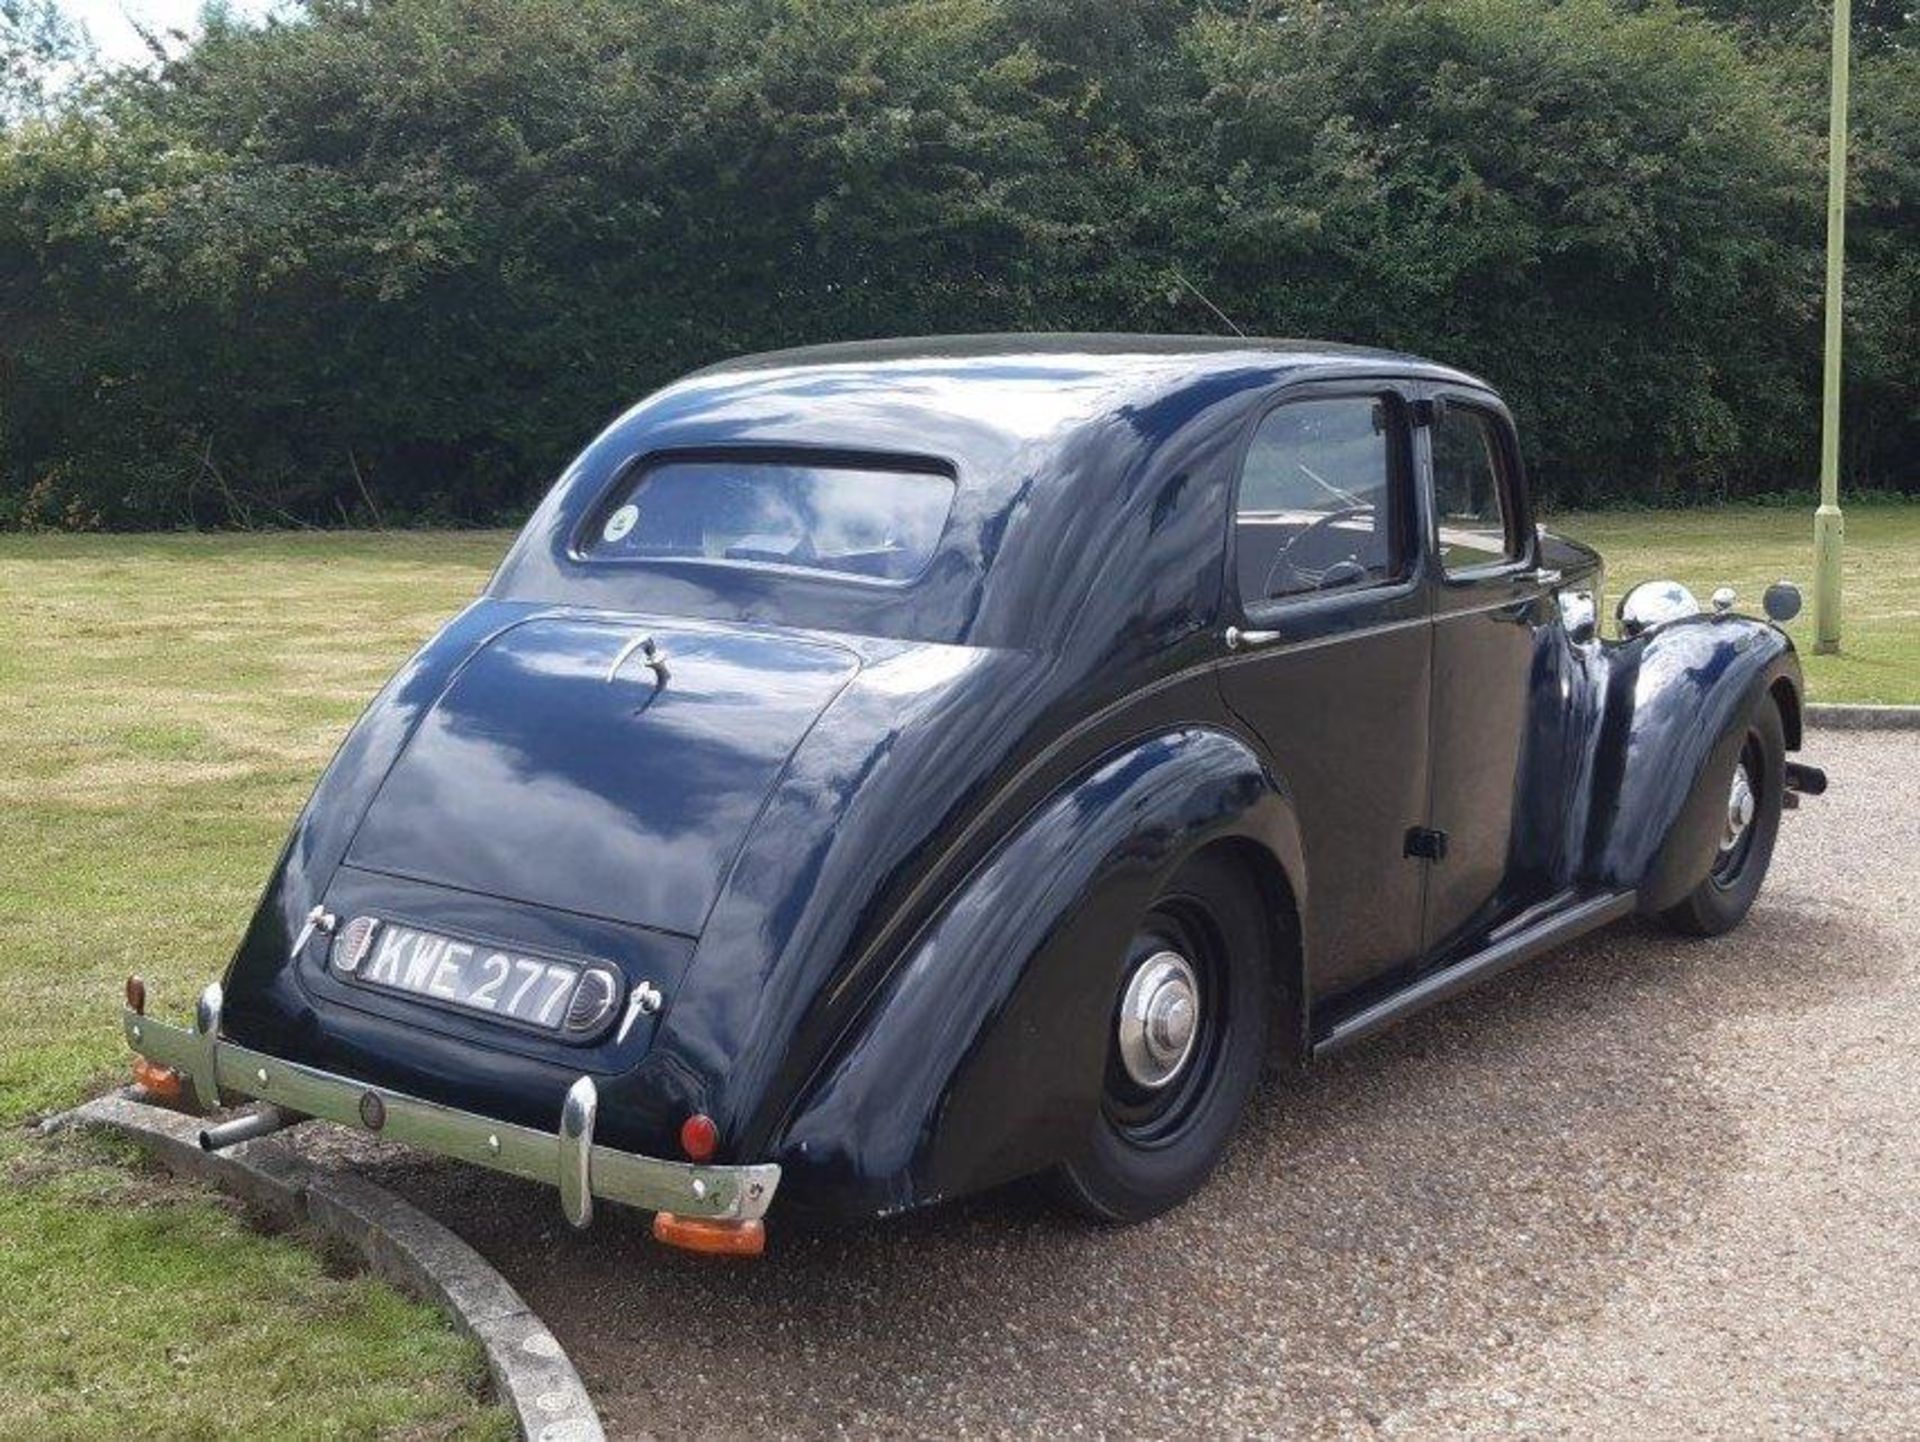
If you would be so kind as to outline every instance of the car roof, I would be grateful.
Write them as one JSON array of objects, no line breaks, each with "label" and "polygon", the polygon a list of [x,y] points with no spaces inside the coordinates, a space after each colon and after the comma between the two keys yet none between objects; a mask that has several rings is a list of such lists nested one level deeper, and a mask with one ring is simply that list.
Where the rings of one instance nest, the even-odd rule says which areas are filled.
[{"label": "car roof", "polygon": [[1081,366],[1095,364],[1114,375],[1166,381],[1183,375],[1195,379],[1253,365],[1280,370],[1319,370],[1360,375],[1410,375],[1491,389],[1470,373],[1401,351],[1317,339],[1095,332],[964,334],[872,339],[805,346],[739,356],[692,373],[686,380],[739,373],[820,370],[917,369],[931,365],[990,374],[995,368],[1055,360]]},{"label": "car roof", "polygon": [[[1237,420],[1287,386],[1323,380],[1405,378],[1479,388],[1473,376],[1401,353],[1321,341],[1148,335],[1018,333],[851,342],[745,356],[693,373],[645,398],[609,425],[568,470],[496,577],[495,593],[632,611],[758,620],[867,635],[1018,646],[1076,607],[1097,583],[1138,590],[1151,574],[1199,574],[1220,560],[1210,513],[1232,469]],[[623,477],[651,457],[744,453],[804,452],[877,468],[893,459],[950,468],[959,482],[938,551],[917,582],[894,589],[748,568],[687,578],[668,564],[615,566],[582,562],[574,542]],[[1179,544],[1198,548],[1169,561],[1167,520],[1181,507],[1191,520]],[[1069,553],[1104,568],[1106,583],[1062,569],[1058,558]]]},{"label": "car roof", "polygon": [[845,342],[741,356],[692,373],[635,406],[610,432],[623,445],[667,446],[751,442],[931,452],[981,474],[999,457],[1037,445],[1059,449],[1119,421],[1142,439],[1167,439],[1220,398],[1300,381],[1352,377],[1410,378],[1485,388],[1485,383],[1462,371],[1400,352],[1315,340],[1091,333],[938,336]]}]

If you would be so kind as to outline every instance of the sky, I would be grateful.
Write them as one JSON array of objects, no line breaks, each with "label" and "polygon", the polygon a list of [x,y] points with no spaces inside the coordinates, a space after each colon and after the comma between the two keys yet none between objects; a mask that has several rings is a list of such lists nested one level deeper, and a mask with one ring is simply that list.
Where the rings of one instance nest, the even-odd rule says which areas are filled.
[{"label": "sky", "polygon": [[[128,18],[129,14],[158,35],[173,29],[196,32],[203,0],[61,0],[61,8],[88,32],[101,58],[110,62],[142,63],[150,56]],[[227,0],[228,11],[241,19],[260,16],[275,8],[277,0]]]}]

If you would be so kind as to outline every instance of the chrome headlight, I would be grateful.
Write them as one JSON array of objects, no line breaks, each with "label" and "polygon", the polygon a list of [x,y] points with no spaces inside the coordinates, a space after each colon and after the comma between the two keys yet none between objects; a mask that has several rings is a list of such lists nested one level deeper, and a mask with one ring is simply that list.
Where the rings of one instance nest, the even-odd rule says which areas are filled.
[{"label": "chrome headlight", "polygon": [[1699,613],[1700,607],[1697,598],[1684,585],[1672,580],[1656,580],[1642,583],[1628,590],[1621,599],[1617,614],[1622,637],[1630,637],[1656,624]]}]

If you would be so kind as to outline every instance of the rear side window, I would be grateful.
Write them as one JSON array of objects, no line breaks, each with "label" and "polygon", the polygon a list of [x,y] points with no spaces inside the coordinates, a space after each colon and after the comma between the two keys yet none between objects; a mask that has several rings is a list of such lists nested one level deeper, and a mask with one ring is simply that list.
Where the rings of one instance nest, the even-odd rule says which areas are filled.
[{"label": "rear side window", "polygon": [[667,460],[645,468],[603,507],[578,548],[585,560],[688,560],[776,566],[894,581],[911,580],[927,566],[942,534],[954,499],[955,480],[939,473],[753,459]]},{"label": "rear side window", "polygon": [[1447,405],[1432,430],[1434,488],[1441,560],[1449,574],[1519,558],[1504,492],[1499,437],[1492,416],[1460,405]]},{"label": "rear side window", "polygon": [[1401,575],[1394,480],[1396,418],[1382,397],[1353,396],[1290,402],[1273,410],[1259,423],[1244,463],[1235,516],[1236,573],[1243,603],[1379,583]]}]

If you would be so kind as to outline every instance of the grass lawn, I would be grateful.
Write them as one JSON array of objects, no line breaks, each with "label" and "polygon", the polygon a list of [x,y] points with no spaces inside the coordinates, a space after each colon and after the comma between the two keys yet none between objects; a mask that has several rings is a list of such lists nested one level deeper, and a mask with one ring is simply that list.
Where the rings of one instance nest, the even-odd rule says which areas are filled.
[{"label": "grass lawn", "polygon": [[[7,1364],[0,1368],[0,1436],[244,1433],[505,1435],[505,1414],[476,1402],[480,1359],[434,1315],[368,1280],[340,1277],[303,1246],[250,1231],[212,1194],[144,1175],[103,1143],[29,1140],[23,1122],[105,1088],[126,1074],[116,1011],[125,974],[144,972],[157,1010],[177,1018],[228,956],[295,813],[350,721],[398,662],[481,586],[508,540],[502,532],[187,537],[0,537],[0,996],[0,1296],[7,1297]],[[1700,592],[1731,581],[1749,608],[1778,575],[1809,583],[1811,518],[1782,510],[1564,515],[1553,524],[1603,550],[1612,597],[1636,580],[1672,574]],[[1920,702],[1920,507],[1858,507],[1848,515],[1846,654],[1805,658],[1815,699]]]},{"label": "grass lawn", "polygon": [[349,721],[397,662],[482,584],[505,539],[501,535],[431,537],[0,538],[0,1032],[0,1296],[7,1299],[0,1391],[0,1436],[512,1436],[508,1414],[482,1403],[483,1360],[438,1314],[367,1278],[345,1276],[304,1245],[252,1231],[217,1195],[148,1175],[104,1142],[32,1140],[23,1122],[122,1080],[126,1061],[114,1014],[126,972],[147,974],[157,1009],[180,1019],[200,986],[220,971],[298,807]]},{"label": "grass lawn", "polygon": [[1685,582],[1705,604],[1715,586],[1731,583],[1740,595],[1736,608],[1759,614],[1761,592],[1782,576],[1801,586],[1807,610],[1787,628],[1801,651],[1810,701],[1920,704],[1920,504],[1847,507],[1843,576],[1843,647],[1838,655],[1813,655],[1811,511],[1764,508],[1564,514],[1547,518],[1552,529],[1595,546],[1607,560],[1608,609],[1632,583],[1663,576]]}]

